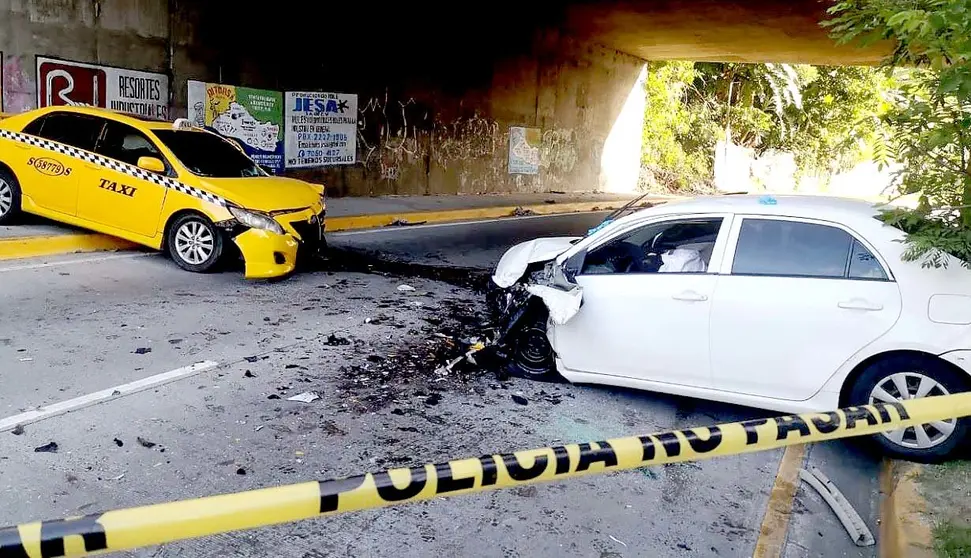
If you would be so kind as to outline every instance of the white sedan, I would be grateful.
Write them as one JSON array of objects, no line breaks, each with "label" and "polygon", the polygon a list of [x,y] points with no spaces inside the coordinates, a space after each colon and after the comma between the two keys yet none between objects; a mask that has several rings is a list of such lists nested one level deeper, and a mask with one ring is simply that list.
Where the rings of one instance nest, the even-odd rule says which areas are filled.
[{"label": "white sedan", "polygon": [[[731,195],[664,204],[609,221],[582,238],[542,238],[514,246],[501,258],[492,279],[501,288],[500,309],[507,322],[511,364],[520,374],[537,379],[606,384],[732,403],[783,412],[820,412],[851,405],[942,395],[971,390],[971,272],[952,257],[947,268],[923,268],[920,263],[902,261],[904,233],[879,221],[880,208],[863,201],[827,197]],[[968,419],[937,422],[873,437],[887,454],[916,461],[938,461],[951,455],[969,436]]]}]

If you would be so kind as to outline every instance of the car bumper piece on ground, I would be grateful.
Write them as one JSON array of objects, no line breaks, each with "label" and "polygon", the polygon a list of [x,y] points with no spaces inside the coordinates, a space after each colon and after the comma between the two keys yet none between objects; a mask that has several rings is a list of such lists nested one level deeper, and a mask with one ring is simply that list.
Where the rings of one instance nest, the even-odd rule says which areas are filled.
[{"label": "car bumper piece on ground", "polygon": [[250,229],[235,237],[234,241],[241,251],[245,264],[245,278],[250,279],[264,279],[280,277],[289,274],[295,269],[299,242],[292,236],[288,234],[282,235],[267,231],[254,229]]}]

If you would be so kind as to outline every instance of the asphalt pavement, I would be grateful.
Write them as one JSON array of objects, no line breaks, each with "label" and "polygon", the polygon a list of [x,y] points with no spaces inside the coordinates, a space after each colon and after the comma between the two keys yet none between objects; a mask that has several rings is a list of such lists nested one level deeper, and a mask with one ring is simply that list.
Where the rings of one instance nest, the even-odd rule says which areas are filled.
[{"label": "asphalt pavement", "polygon": [[[473,289],[509,245],[538,236],[580,235],[603,218],[603,213],[505,219],[500,221],[385,229],[330,235],[336,254],[363,253],[371,260],[405,265],[368,267],[368,259],[330,262],[324,269],[273,282],[246,282],[237,269],[206,275],[186,274],[162,256],[137,254],[89,255],[3,263],[0,271],[0,421],[33,408],[101,392],[109,394],[100,403],[0,434],[0,525],[51,518],[519,449],[754,418],[767,412],[616,388],[534,383],[468,367],[442,378],[433,371],[459,340],[481,334],[487,325],[481,295]],[[772,451],[473,495],[203,539],[127,553],[138,557],[523,556],[752,556],[783,452]],[[855,548],[829,508],[810,490],[799,488],[783,556],[876,556],[876,550]],[[812,446],[808,458],[835,481],[877,533],[876,461],[845,443]],[[169,383],[153,385],[151,379],[201,362],[206,366]],[[309,391],[321,398],[308,404],[287,399]],[[151,385],[131,394],[117,386]],[[428,266],[461,272],[436,276]],[[57,452],[36,451],[56,442]]]}]

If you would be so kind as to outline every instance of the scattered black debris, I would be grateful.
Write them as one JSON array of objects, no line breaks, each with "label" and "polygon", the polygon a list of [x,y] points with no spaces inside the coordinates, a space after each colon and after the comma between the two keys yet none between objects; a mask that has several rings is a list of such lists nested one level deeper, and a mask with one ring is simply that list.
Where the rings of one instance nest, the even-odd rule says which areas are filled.
[{"label": "scattered black debris", "polygon": [[58,444],[53,441],[49,443],[35,448],[33,452],[42,453],[57,453],[59,448]]},{"label": "scattered black debris", "polygon": [[122,447],[124,446],[124,442],[120,439],[118,438],[114,438],[114,442],[118,447]]},{"label": "scattered black debris", "polygon": [[300,365],[294,364],[289,364],[285,366],[285,369],[302,369],[306,370],[306,367]]},{"label": "scattered black debris", "polygon": [[245,476],[247,473],[246,469],[242,467],[241,467],[236,470],[236,474],[238,475]]},{"label": "scattered black debris", "polygon": [[121,391],[119,390],[113,390],[112,394],[110,395],[114,396],[118,396],[122,395]]},{"label": "scattered black debris", "polygon": [[276,394],[271,394],[266,398],[269,400],[275,400],[280,399],[280,396]]},{"label": "scattered black debris", "polygon": [[244,373],[244,377],[249,378],[253,378],[257,377],[254,373],[249,370],[246,370]]},{"label": "scattered black debris", "polygon": [[152,349],[148,347],[140,347],[140,348],[135,349],[134,354],[142,355],[147,354],[152,352]]},{"label": "scattered black debris", "polygon": [[348,433],[339,426],[333,421],[329,420],[321,423],[321,427],[327,434],[332,435],[343,436]]},{"label": "scattered black debris", "polygon": [[249,357],[245,357],[245,359],[247,362],[254,363],[258,361],[260,359],[256,356],[247,356]]},{"label": "scattered black debris", "polygon": [[269,317],[264,317],[263,320],[265,322],[271,322],[271,318]]},{"label": "scattered black debris", "polygon": [[168,340],[168,343],[173,345],[177,345],[183,342],[183,339],[177,338],[173,339]]},{"label": "scattered black debris", "polygon": [[390,223],[385,226],[391,227],[412,226],[425,224],[427,221],[412,222],[402,219],[395,219]]},{"label": "scattered black debris", "polygon": [[438,405],[442,398],[442,396],[438,393],[433,393],[425,400],[425,404],[429,406],[433,406]]},{"label": "scattered black debris", "polygon": [[350,341],[345,338],[336,336],[335,334],[330,334],[324,344],[330,346],[343,346],[350,345]]},{"label": "scattered black debris", "polygon": [[516,403],[524,406],[528,405],[528,400],[524,397],[520,395],[516,394],[512,394],[512,400]]},{"label": "scattered black debris", "polygon": [[136,437],[138,444],[145,448],[149,449],[154,448],[157,444],[141,437]]},{"label": "scattered black debris", "polygon": [[412,432],[416,433],[421,432],[415,427],[399,427],[398,430],[401,431],[408,432]]},{"label": "scattered black debris", "polygon": [[385,357],[383,357],[379,355],[372,354],[367,357],[367,361],[374,363],[380,363],[386,361]]},{"label": "scattered black debris", "polygon": [[395,408],[390,412],[395,415],[402,416],[406,414],[405,411],[399,408]]},{"label": "scattered black debris", "polygon": [[17,425],[11,430],[11,434],[18,436],[22,435],[25,433],[25,429],[23,425]]},{"label": "scattered black debris", "polygon": [[549,204],[555,204],[558,202],[555,200],[551,199],[548,199],[544,200],[544,203]]}]

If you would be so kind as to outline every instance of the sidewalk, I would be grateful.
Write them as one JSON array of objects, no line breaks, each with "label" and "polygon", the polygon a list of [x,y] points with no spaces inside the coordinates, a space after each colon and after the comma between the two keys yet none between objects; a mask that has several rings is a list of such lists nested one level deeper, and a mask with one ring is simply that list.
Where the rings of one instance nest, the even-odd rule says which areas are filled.
[{"label": "sidewalk", "polygon": [[[413,196],[392,196],[361,198],[332,198],[327,201],[327,232],[373,228],[396,224],[409,224],[501,218],[518,214],[551,214],[610,209],[620,207],[635,195],[601,194],[548,194]],[[74,253],[131,249],[136,247],[127,241],[59,224],[33,216],[24,216],[19,224],[11,226],[0,226],[0,260]],[[658,202],[673,199],[661,196],[652,196],[644,201]]]}]

